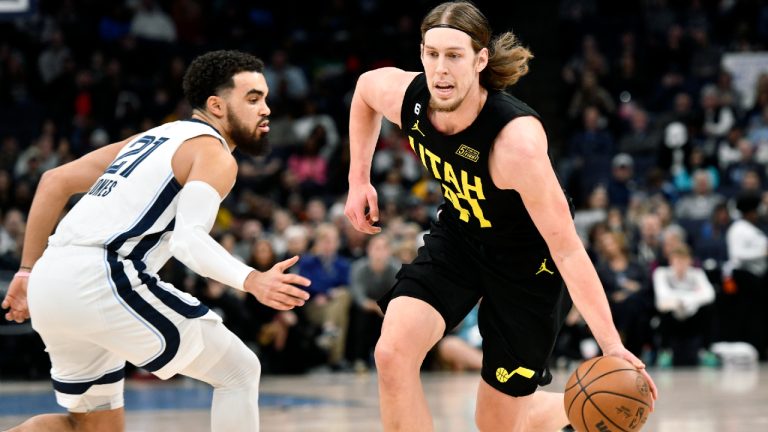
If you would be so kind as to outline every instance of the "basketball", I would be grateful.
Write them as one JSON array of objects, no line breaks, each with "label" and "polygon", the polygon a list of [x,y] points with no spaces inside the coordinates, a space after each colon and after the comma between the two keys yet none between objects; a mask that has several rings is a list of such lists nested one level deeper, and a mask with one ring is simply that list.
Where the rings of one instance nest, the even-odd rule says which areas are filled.
[{"label": "basketball", "polygon": [[641,373],[626,360],[610,356],[602,356],[583,362],[571,375],[565,387],[564,407],[572,427],[580,432],[640,431],[648,418],[652,401],[652,397],[648,383]]}]

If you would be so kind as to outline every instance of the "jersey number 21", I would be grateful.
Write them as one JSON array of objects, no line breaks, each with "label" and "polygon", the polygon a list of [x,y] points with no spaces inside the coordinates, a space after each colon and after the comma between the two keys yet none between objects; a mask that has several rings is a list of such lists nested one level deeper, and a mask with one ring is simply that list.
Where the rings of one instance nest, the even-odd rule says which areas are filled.
[{"label": "jersey number 21", "polygon": [[119,175],[127,178],[140,163],[149,156],[149,154],[157,148],[163,143],[169,139],[165,137],[161,137],[157,138],[150,135],[146,135],[129,145],[130,150],[119,156],[106,170],[104,174],[113,174],[119,171]]}]

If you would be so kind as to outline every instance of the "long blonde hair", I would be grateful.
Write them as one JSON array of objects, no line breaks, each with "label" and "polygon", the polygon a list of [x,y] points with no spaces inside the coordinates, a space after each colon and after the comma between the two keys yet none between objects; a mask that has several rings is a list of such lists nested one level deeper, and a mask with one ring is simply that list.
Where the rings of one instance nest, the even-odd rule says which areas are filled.
[{"label": "long blonde hair", "polygon": [[511,32],[506,32],[494,37],[487,19],[481,11],[473,4],[467,1],[451,1],[439,5],[430,11],[423,20],[420,29],[423,43],[425,33],[430,29],[442,25],[459,30],[469,35],[472,41],[473,50],[477,53],[483,48],[488,48],[489,52],[488,64],[480,74],[480,82],[484,87],[497,90],[502,90],[514,84],[529,71],[528,62],[534,56],[529,49],[522,46],[516,36]]}]

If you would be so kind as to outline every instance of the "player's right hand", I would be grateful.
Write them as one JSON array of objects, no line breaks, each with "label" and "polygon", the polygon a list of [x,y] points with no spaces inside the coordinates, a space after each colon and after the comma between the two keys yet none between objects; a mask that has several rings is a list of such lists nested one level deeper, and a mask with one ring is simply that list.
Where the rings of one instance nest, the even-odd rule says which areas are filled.
[{"label": "player's right hand", "polygon": [[[369,183],[356,185],[350,184],[349,191],[345,208],[345,214],[352,224],[354,228],[361,232],[369,234],[375,234],[381,231],[380,227],[374,226],[374,223],[378,222],[379,216],[378,202],[377,193],[374,187]],[[368,213],[365,212],[368,208]]]},{"label": "player's right hand", "polygon": [[652,396],[651,413],[654,409],[654,405],[655,401],[658,397],[658,390],[653,380],[648,373],[643,362],[622,345],[618,345],[607,349],[602,354],[621,358],[631,363],[643,376],[647,382]]},{"label": "player's right hand", "polygon": [[28,278],[24,277],[14,277],[11,281],[6,296],[1,305],[3,309],[10,309],[5,315],[5,319],[9,321],[14,321],[18,323],[22,323],[30,317],[27,300],[27,290]]},{"label": "player's right hand", "polygon": [[302,305],[310,298],[309,293],[295,285],[307,287],[312,283],[309,279],[295,274],[284,273],[298,261],[299,257],[295,256],[276,264],[269,270],[265,272],[252,271],[245,280],[244,289],[255,296],[260,303],[278,310],[289,310]]}]

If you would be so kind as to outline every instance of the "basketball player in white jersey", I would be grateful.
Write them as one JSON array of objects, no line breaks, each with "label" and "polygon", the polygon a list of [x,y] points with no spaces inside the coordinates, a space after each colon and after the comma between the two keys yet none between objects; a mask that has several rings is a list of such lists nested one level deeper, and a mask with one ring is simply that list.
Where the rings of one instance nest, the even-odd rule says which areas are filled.
[{"label": "basketball player in white jersey", "polygon": [[[123,431],[125,427],[123,402],[124,366],[126,360],[164,379],[180,373],[214,385],[211,427],[213,431],[256,431],[260,428],[257,403],[260,368],[259,360],[234,334],[224,327],[219,316],[191,296],[160,280],[156,273],[172,255],[199,274],[252,294],[261,302],[280,311],[303,305],[309,296],[300,286],[309,286],[309,280],[285,272],[299,257],[278,263],[271,270],[261,273],[235,259],[208,235],[222,199],[229,193],[236,179],[237,164],[231,153],[235,146],[251,154],[264,151],[263,138],[268,131],[267,87],[261,61],[250,55],[233,51],[216,51],[194,59],[184,78],[184,91],[194,110],[192,119],[168,123],[86,155],[77,160],[46,172],[40,182],[29,215],[20,271],[16,273],[2,306],[10,309],[5,318],[20,322],[31,316],[33,327],[42,337],[52,362],[51,373],[57,400],[70,413],[38,415],[11,431]],[[85,194],[48,238],[69,198],[78,192]]]}]

